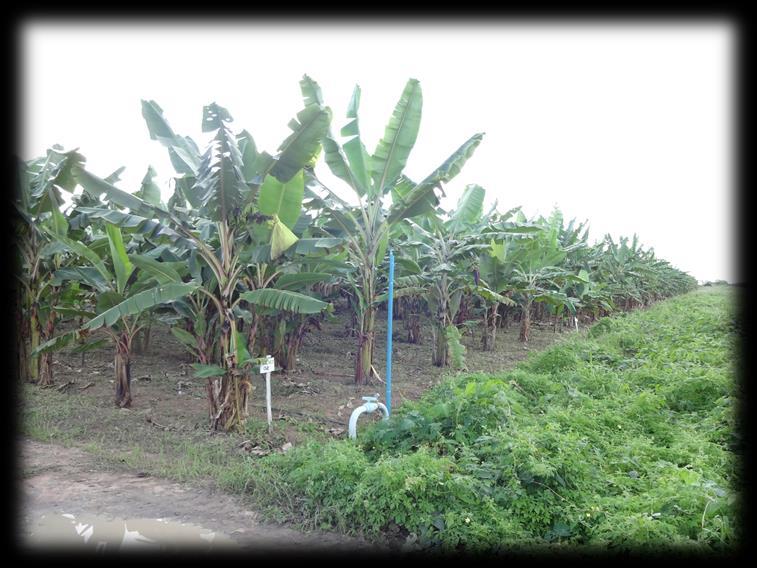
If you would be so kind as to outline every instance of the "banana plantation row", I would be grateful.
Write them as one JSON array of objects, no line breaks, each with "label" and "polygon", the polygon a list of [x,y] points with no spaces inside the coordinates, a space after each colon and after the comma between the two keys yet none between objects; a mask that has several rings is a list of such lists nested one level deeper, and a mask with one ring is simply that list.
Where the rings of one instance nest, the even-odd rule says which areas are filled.
[{"label": "banana plantation row", "polygon": [[[292,369],[304,335],[342,299],[350,307],[356,343],[355,384],[366,384],[376,372],[373,363],[376,311],[386,303],[388,247],[396,253],[395,314],[403,319],[410,341],[418,341],[422,314],[432,322],[432,360],[437,367],[461,364],[460,330],[480,329],[482,350],[493,350],[497,330],[511,313],[519,315],[521,341],[528,341],[530,320],[535,310],[575,324],[578,317],[594,318],[618,309],[631,309],[696,287],[695,280],[633,241],[606,239],[590,246],[585,224],[565,223],[558,210],[547,218],[527,219],[518,207],[501,214],[495,207],[484,213],[484,188],[468,184],[453,211],[441,210],[437,191],[458,174],[484,137],[475,133],[423,180],[416,182],[402,174],[420,128],[422,99],[419,82],[409,79],[374,153],[368,154],[361,138],[358,116],[361,90],[355,87],[339,137],[331,129],[331,113],[316,82],[305,75],[300,84],[305,106],[288,125],[292,132],[273,154],[258,149],[249,131],[233,132],[230,112],[214,103],[203,108],[202,129],[210,138],[203,151],[192,138],[175,133],[155,101],[142,101],[142,111],[151,138],[166,147],[175,172],[168,201],[164,204],[151,167],[134,194],[116,187],[121,169],[102,178],[87,169],[82,154],[55,146],[45,156],[18,164],[15,225],[19,260],[16,267],[17,361],[20,377],[44,386],[53,382],[52,351],[68,346],[81,353],[111,340],[115,354],[115,403],[123,408],[131,405],[130,361],[156,321],[164,322],[195,359],[195,377],[206,379],[211,429],[230,430],[244,425],[251,374],[261,355],[272,354],[283,369]],[[319,180],[314,167],[322,154],[329,169],[355,196],[350,202]]]}]

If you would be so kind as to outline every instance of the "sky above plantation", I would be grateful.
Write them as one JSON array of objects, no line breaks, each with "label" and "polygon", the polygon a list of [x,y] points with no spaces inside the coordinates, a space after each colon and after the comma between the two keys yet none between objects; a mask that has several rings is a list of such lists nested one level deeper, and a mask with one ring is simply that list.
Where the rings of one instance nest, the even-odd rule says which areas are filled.
[{"label": "sky above plantation", "polygon": [[[173,172],[164,147],[149,138],[139,100],[156,100],[176,133],[191,136],[202,148],[210,137],[201,132],[202,106],[216,101],[234,117],[231,129],[251,131],[258,148],[273,154],[289,132],[287,124],[303,106],[298,80],[306,73],[317,81],[333,114],[332,131],[340,131],[355,83],[361,86],[360,122],[363,141],[372,154],[408,78],[419,79],[424,99],[421,129],[404,173],[419,182],[475,132],[485,132],[484,140],[458,176],[446,186],[442,206],[452,209],[467,184],[477,183],[487,190],[486,207],[497,201],[500,212],[521,205],[526,215],[548,215],[556,205],[567,218],[589,221],[591,243],[608,233],[616,237],[636,234],[661,257],[700,280],[737,280],[733,117],[735,30],[727,21],[696,22],[516,23],[497,18],[487,21],[421,23],[385,20],[372,24],[359,20],[324,22],[249,19],[203,25],[198,21],[170,25],[148,20],[27,20],[20,29],[21,158],[40,157],[53,143],[80,150],[92,172],[103,177],[125,165],[118,187],[136,192],[149,164],[156,169],[165,200],[170,193],[168,181]],[[349,192],[321,160],[315,169],[322,181],[346,197]]]}]

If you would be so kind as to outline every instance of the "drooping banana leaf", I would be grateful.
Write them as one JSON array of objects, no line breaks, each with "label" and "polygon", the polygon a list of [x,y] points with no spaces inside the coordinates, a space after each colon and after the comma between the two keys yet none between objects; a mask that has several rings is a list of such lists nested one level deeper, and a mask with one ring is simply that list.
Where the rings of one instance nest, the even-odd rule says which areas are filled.
[{"label": "drooping banana leaf", "polygon": [[180,283],[182,279],[178,271],[174,266],[185,266],[185,263],[180,262],[172,263],[158,261],[153,258],[143,255],[133,254],[128,257],[136,267],[156,278],[160,284],[176,283]]},{"label": "drooping banana leaf", "polygon": [[222,376],[226,375],[226,370],[222,367],[212,364],[205,364],[195,363],[191,365],[195,371],[193,376],[196,378],[206,378]]},{"label": "drooping banana leaf", "polygon": [[78,317],[91,318],[96,316],[97,314],[93,312],[86,310],[79,309],[71,307],[60,306],[56,306],[55,311],[56,313],[65,317]]},{"label": "drooping banana leaf", "polygon": [[91,267],[70,266],[59,269],[53,273],[51,284],[55,286],[59,286],[65,281],[73,281],[82,283],[91,287],[101,294],[110,290],[110,284],[95,267]]},{"label": "drooping banana leaf", "polygon": [[111,282],[113,278],[100,257],[89,247],[78,241],[73,240],[63,236],[62,235],[53,236],[70,251],[91,263],[105,281]]},{"label": "drooping banana leaf", "polygon": [[93,330],[103,326],[111,326],[123,317],[138,314],[155,306],[175,300],[189,294],[198,288],[197,283],[187,283],[185,284],[169,284],[160,286],[138,293],[100,314],[85,324],[82,328]]},{"label": "drooping banana leaf", "polygon": [[41,344],[31,352],[31,356],[35,357],[41,354],[52,351],[57,351],[86,336],[80,329],[78,329],[54,337],[47,341]]},{"label": "drooping banana leaf", "polygon": [[236,346],[236,362],[239,367],[243,366],[250,362],[251,358],[250,354],[246,346],[247,343],[245,335],[238,331],[239,330],[234,329],[234,334]]},{"label": "drooping banana leaf", "polygon": [[47,151],[47,155],[38,172],[29,179],[30,193],[31,200],[28,204],[38,213],[49,211],[52,206],[59,206],[62,202],[59,189],[62,189],[70,193],[74,191],[76,184],[74,173],[76,169],[84,165],[85,159],[76,149],[66,152],[61,147],[57,145]]},{"label": "drooping banana leaf", "polygon": [[[428,291],[428,287],[420,287],[408,286],[406,287],[398,288],[393,291],[393,298],[395,299],[403,297],[410,297],[414,296],[423,297]],[[388,292],[384,292],[384,293],[377,295],[374,301],[374,305],[379,305],[388,300]]]},{"label": "drooping banana leaf", "polygon": [[303,288],[311,284],[328,280],[332,275],[328,273],[308,272],[300,272],[298,273],[281,275],[276,281],[275,286],[276,289],[285,290],[294,290]]},{"label": "drooping banana leaf", "polygon": [[241,294],[241,298],[252,304],[275,309],[297,313],[310,314],[318,313],[329,308],[330,304],[309,296],[288,290],[271,289],[269,288],[254,290]]},{"label": "drooping banana leaf", "polygon": [[264,151],[258,152],[256,145],[252,136],[248,131],[242,130],[237,136],[237,142],[242,158],[242,170],[243,176],[248,185],[258,186],[263,182],[266,172],[270,171],[275,159],[271,155]]},{"label": "drooping banana leaf", "polygon": [[403,275],[416,275],[421,273],[422,271],[418,263],[411,259],[404,257],[395,257],[395,261],[402,269]]},{"label": "drooping banana leaf", "polygon": [[142,100],[142,114],[146,122],[151,139],[156,140],[168,148],[169,156],[174,167],[179,172],[186,175],[196,176],[200,162],[198,149],[190,138],[178,136],[172,129],[164,117],[161,107],[154,101],[148,101]]},{"label": "drooping banana leaf", "polygon": [[417,184],[402,173],[392,188],[391,192],[393,204],[401,201]]},{"label": "drooping banana leaf", "polygon": [[475,294],[476,294],[488,302],[494,302],[512,306],[516,304],[511,298],[502,295],[483,286],[471,286],[470,291]]},{"label": "drooping banana leaf", "polygon": [[87,206],[77,209],[92,219],[99,218],[125,229],[133,229],[140,234],[148,238],[156,238],[165,237],[172,243],[184,249],[192,250],[196,248],[196,244],[190,240],[184,237],[168,226],[160,222],[137,215],[111,209],[91,208]]},{"label": "drooping banana leaf", "polygon": [[329,237],[324,238],[303,238],[298,240],[295,248],[295,252],[302,254],[325,251],[329,249],[336,248],[344,243],[344,239]]},{"label": "drooping banana leaf", "polygon": [[459,148],[440,166],[391,207],[388,218],[389,223],[404,218],[411,218],[433,209],[438,203],[438,199],[434,193],[434,189],[442,183],[446,183],[457,175],[483,139],[483,132],[474,135]]},{"label": "drooping banana leaf", "polygon": [[[171,219],[171,214],[161,206],[157,205],[152,205],[137,197],[116,187],[95,175],[82,168],[75,168],[76,176],[79,183],[90,196],[97,198],[102,194],[105,193],[108,199],[119,206],[129,208],[130,213],[146,217],[147,218],[155,217],[161,219]],[[181,217],[175,211],[174,215]],[[186,216],[183,217],[188,220]]]}]

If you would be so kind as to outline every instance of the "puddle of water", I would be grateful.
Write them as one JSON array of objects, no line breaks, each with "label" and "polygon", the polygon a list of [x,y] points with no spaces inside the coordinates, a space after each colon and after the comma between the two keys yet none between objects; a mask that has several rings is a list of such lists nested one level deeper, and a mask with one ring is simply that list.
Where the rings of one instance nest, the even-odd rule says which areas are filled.
[{"label": "puddle of water", "polygon": [[238,548],[237,544],[227,536],[196,525],[166,521],[162,519],[110,519],[94,516],[82,516],[78,518],[71,514],[43,515],[32,528],[25,538],[26,544],[35,547],[53,546],[57,548],[68,548],[78,550],[92,550],[97,552],[112,551],[160,551],[175,552],[191,550],[208,551],[229,550]]}]

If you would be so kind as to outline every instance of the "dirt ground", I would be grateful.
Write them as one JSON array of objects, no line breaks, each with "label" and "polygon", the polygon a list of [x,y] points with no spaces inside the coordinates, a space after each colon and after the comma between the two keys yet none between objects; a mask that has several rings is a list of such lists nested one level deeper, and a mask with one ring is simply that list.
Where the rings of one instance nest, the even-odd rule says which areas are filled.
[{"label": "dirt ground", "polygon": [[[294,371],[272,373],[272,402],[274,421],[288,418],[308,419],[327,426],[338,436],[345,433],[351,411],[362,403],[361,397],[377,394],[384,403],[386,388],[384,381],[374,379],[370,385],[359,387],[353,381],[357,339],[346,334],[343,313],[334,321],[322,323],[322,329],[306,334]],[[148,412],[158,423],[167,427],[187,427],[202,428],[207,426],[205,379],[193,379],[192,358],[163,325],[153,327],[149,353],[132,356],[132,409]],[[396,321],[392,357],[392,409],[398,409],[406,400],[416,400],[445,376],[455,374],[454,370],[432,366],[430,327],[425,325],[421,344],[406,343],[400,321]],[[533,323],[530,340],[527,346],[518,341],[518,322],[498,331],[495,351],[481,351],[479,332],[463,336],[462,342],[467,347],[466,362],[469,371],[496,372],[507,369],[526,357],[529,351],[538,351],[569,334],[569,330],[554,332],[550,324]],[[55,379],[57,384],[76,381],[67,392],[74,396],[81,396],[98,405],[113,405],[113,351],[109,346],[85,354],[85,365],[81,366],[80,355],[61,353],[55,355]],[[266,420],[264,375],[255,375],[253,379],[254,389],[249,401],[250,417]],[[380,312],[377,324],[374,365],[383,380],[386,360],[386,324]],[[287,441],[298,442],[297,432],[286,431]]]},{"label": "dirt ground", "polygon": [[[144,549],[185,550],[189,547],[209,551],[295,552],[301,550],[335,552],[369,552],[383,549],[358,539],[321,531],[305,533],[262,521],[258,513],[247,508],[237,499],[198,485],[180,484],[138,473],[104,471],[88,453],[76,449],[26,440],[21,446],[21,460],[24,465],[20,507],[23,514],[20,520],[18,542],[23,548],[38,549],[48,547],[78,549],[115,550],[137,548],[133,541],[127,548],[124,538],[124,528],[154,542],[145,542]],[[88,541],[84,542],[87,527],[92,527]],[[82,535],[76,533],[77,524]]]},{"label": "dirt ground", "polygon": [[[42,531],[34,528],[44,514],[48,524],[55,515],[56,522],[71,525],[73,520],[59,516],[103,514],[116,519],[171,519],[203,528],[248,549],[283,546],[336,550],[375,550],[363,541],[329,533],[305,533],[262,522],[257,513],[244,507],[239,497],[220,494],[208,484],[195,486],[159,479],[150,472],[117,471],[101,466],[86,451],[26,440],[21,445],[22,498],[22,542],[34,545]],[[96,439],[105,444],[142,443],[148,448],[150,440],[166,430],[188,436],[209,436],[205,380],[192,378],[191,358],[165,326],[155,326],[149,353],[132,357],[132,409],[119,411],[113,404],[113,354],[110,346],[87,353],[82,367],[80,354],[56,353],[54,366],[56,386],[73,382],[62,390],[68,400],[84,409],[93,408],[113,419],[89,421],[84,439]],[[385,386],[381,380],[360,388],[353,384],[356,340],[345,332],[344,317],[322,324],[322,329],[305,336],[296,370],[272,374],[272,398],[274,429],[271,446],[261,452],[279,451],[288,444],[296,445],[313,436],[345,438],[351,411],[362,403],[361,396],[378,394],[384,402]],[[453,370],[432,367],[430,331],[419,345],[406,343],[400,321],[395,323],[393,362],[393,411],[409,400],[415,400]],[[519,342],[517,324],[498,331],[495,351],[481,352],[478,333],[463,336],[468,370],[497,372],[510,368],[531,351],[540,350],[572,332],[554,332],[551,325],[535,323],[528,347]],[[254,378],[255,389],[249,401],[250,421],[265,426],[265,385],[262,374]],[[383,378],[385,363],[385,321],[378,322],[375,367]],[[244,434],[228,447],[240,447],[239,452],[261,450],[244,444]],[[361,418],[360,425],[379,418],[378,413]]]}]

